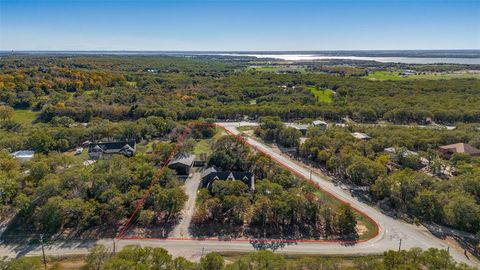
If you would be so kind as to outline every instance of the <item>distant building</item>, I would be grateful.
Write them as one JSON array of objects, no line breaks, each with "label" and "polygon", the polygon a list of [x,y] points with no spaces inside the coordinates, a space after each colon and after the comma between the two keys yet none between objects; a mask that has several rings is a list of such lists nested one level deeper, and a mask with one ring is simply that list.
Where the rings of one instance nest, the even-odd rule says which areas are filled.
[{"label": "distant building", "polygon": [[195,156],[193,155],[189,155],[187,156],[180,156],[173,159],[168,163],[168,167],[171,169],[175,170],[179,176],[187,176],[190,174],[190,170],[192,167],[194,163]]},{"label": "distant building", "polygon": [[448,158],[452,155],[456,153],[462,153],[467,154],[473,156],[480,156],[480,150],[468,144],[464,143],[457,143],[455,144],[445,145],[439,147],[439,151],[446,157]]},{"label": "distant building", "polygon": [[352,135],[352,136],[357,139],[364,140],[368,140],[372,138],[368,135],[364,133],[356,132],[350,134]]},{"label": "distant building", "polygon": [[249,172],[240,172],[224,171],[220,171],[214,167],[210,167],[204,171],[202,175],[202,183],[201,181],[202,188],[206,188],[210,190],[212,186],[214,181],[219,180],[238,180],[243,182],[253,191],[255,188],[255,182],[253,173]]},{"label": "distant building", "polygon": [[33,158],[34,156],[34,151],[28,150],[19,150],[21,151],[17,151],[11,154],[14,157],[19,160],[22,164],[27,161]]},{"label": "distant building", "polygon": [[136,145],[135,141],[121,141],[119,142],[93,143],[88,145],[88,151],[89,159],[93,160],[106,159],[110,158],[113,154],[119,154],[123,155],[127,157],[131,157],[135,155],[136,150]]},{"label": "distant building", "polygon": [[290,123],[286,123],[288,124],[284,124],[288,127],[291,127],[296,129],[300,131],[303,135],[305,135],[308,129],[308,127],[311,125],[305,124]]},{"label": "distant building", "polygon": [[402,149],[393,147],[389,147],[384,149],[384,152],[392,154],[396,154],[402,152],[402,155],[405,157],[410,156],[414,156],[418,155],[418,153],[407,149]]},{"label": "distant building", "polygon": [[146,71],[144,72],[153,73],[158,73],[159,71],[159,69],[153,68],[148,68],[144,70]]},{"label": "distant building", "polygon": [[324,121],[320,120],[316,120],[312,122],[313,126],[318,127],[320,127],[321,130],[326,130],[328,128],[328,124]]},{"label": "distant building", "polygon": [[407,77],[411,75],[415,75],[416,73],[416,71],[412,70],[404,70],[401,74],[402,77]]}]

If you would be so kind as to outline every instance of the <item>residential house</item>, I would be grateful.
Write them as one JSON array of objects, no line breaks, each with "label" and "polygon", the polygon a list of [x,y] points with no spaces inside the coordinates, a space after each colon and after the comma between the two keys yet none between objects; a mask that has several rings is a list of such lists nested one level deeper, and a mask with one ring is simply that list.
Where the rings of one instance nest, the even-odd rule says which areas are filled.
[{"label": "residential house", "polygon": [[255,182],[253,173],[249,172],[239,172],[225,171],[221,171],[215,167],[210,167],[202,173],[202,180],[201,184],[202,188],[210,189],[212,186],[214,181],[219,180],[237,180],[242,181],[253,191],[255,188]]},{"label": "residential house", "polygon": [[88,151],[89,159],[93,160],[106,159],[110,158],[113,154],[119,154],[123,155],[127,157],[131,157],[135,155],[136,150],[136,145],[135,141],[120,141],[118,142],[92,143],[88,145]]},{"label": "residential house", "polygon": [[462,153],[467,154],[473,156],[480,156],[480,150],[468,144],[464,143],[457,143],[455,144],[445,145],[439,147],[439,151],[447,158],[450,158],[450,156],[456,153]]}]

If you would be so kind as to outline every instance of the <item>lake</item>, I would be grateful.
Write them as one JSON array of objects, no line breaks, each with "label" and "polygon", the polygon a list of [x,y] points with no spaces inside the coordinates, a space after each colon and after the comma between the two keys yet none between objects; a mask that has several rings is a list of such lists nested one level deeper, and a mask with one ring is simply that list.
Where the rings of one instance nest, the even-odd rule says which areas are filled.
[{"label": "lake", "polygon": [[437,63],[458,64],[471,64],[480,65],[480,58],[443,58],[421,57],[378,57],[356,56],[330,56],[311,54],[245,54],[224,53],[220,54],[211,54],[216,55],[238,57],[244,56],[250,57],[263,58],[267,58],[280,59],[290,61],[308,61],[319,60],[336,59],[370,61],[375,61],[387,63],[390,62],[395,63],[418,64],[433,64]]}]

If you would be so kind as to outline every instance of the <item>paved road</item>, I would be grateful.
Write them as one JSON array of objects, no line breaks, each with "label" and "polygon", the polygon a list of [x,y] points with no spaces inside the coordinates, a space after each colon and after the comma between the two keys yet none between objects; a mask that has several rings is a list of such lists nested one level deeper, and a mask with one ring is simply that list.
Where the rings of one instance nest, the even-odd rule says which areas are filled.
[{"label": "paved road", "polygon": [[[408,249],[414,247],[419,247],[425,249],[432,247],[443,249],[447,249],[447,244],[434,236],[424,227],[419,227],[385,216],[376,209],[361,202],[319,175],[313,173],[311,178],[323,188],[367,214],[380,225],[380,232],[378,236],[371,240],[353,245],[348,245],[337,243],[297,243],[284,246],[279,245],[277,252],[292,254],[331,255],[332,254],[352,255],[361,254],[377,254],[385,251],[398,249],[400,239],[402,239],[402,249]],[[126,245],[136,245],[162,247],[166,249],[175,256],[182,256],[192,260],[198,260],[202,254],[212,251],[247,252],[255,250],[256,243],[233,241],[222,241],[174,240],[120,240],[115,242],[117,250]],[[103,239],[95,242],[89,242],[83,243],[70,241],[66,243],[56,243],[46,248],[47,255],[82,254],[95,243],[100,243],[112,248],[112,239]],[[310,175],[310,169],[306,166],[295,162],[271,148],[255,140],[248,138],[248,142],[277,160],[288,166],[293,170],[307,177]],[[0,246],[0,255],[5,256],[32,255],[41,255],[40,246]],[[462,253],[450,248],[450,252],[454,259],[480,268],[480,263],[474,258],[467,259]],[[253,125],[246,122],[244,123],[219,123],[232,133],[238,134],[236,127],[243,125]]]},{"label": "paved road", "polygon": [[188,200],[185,205],[184,209],[182,211],[182,217],[179,223],[175,227],[169,235],[169,237],[174,238],[187,238],[191,237],[189,232],[189,228],[191,221],[195,208],[195,200],[196,202],[198,188],[201,180],[201,173],[196,168],[191,177],[187,178],[184,187],[185,191],[188,196]]},{"label": "paved road", "polygon": [[[376,221],[380,227],[380,232],[378,236],[368,242],[355,245],[353,249],[362,253],[379,252],[391,249],[398,249],[400,239],[402,239],[402,248],[409,249],[407,248],[418,247],[425,249],[432,247],[445,249],[449,246],[445,242],[432,235],[427,229],[422,226],[414,226],[387,216],[378,211],[379,210],[366,204],[353,197],[344,190],[338,187],[318,174],[312,173],[312,179],[324,189],[345,201],[365,213]],[[292,170],[308,178],[312,170],[305,165],[293,161],[288,157],[256,140],[249,137],[247,142],[258,149],[269,155],[273,158],[287,166]],[[455,251],[453,248],[450,248],[451,255],[458,261],[464,262],[479,267],[480,263],[473,258],[467,259],[463,253]],[[251,122],[218,123],[234,134],[239,134],[237,127],[242,126],[252,126]],[[344,247],[345,252],[349,252],[352,247]],[[322,248],[318,247],[317,251],[321,252]],[[331,244],[324,244],[327,246],[336,246]]]}]

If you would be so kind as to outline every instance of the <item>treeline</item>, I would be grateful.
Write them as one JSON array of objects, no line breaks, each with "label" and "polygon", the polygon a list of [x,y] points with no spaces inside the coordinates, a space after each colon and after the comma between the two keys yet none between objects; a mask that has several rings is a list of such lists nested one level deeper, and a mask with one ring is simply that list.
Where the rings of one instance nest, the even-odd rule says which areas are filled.
[{"label": "treeline", "polygon": [[300,137],[303,135],[300,131],[292,127],[286,127],[281,121],[279,117],[264,117],[260,119],[260,125],[255,130],[255,134],[259,137],[266,141],[275,142],[283,146],[288,147],[298,147],[300,142]]},{"label": "treeline", "polygon": [[[113,256],[105,246],[98,245],[91,248],[81,269],[86,270],[135,269],[157,269],[157,268],[177,270],[291,270],[296,269],[311,270],[323,269],[328,270],[372,270],[388,270],[415,269],[435,270],[439,269],[458,270],[472,270],[475,269],[455,262],[447,251],[432,248],[425,251],[417,248],[399,251],[388,251],[380,256],[360,256],[352,259],[348,258],[304,257],[294,259],[265,250],[253,252],[243,255],[228,264],[226,259],[217,253],[213,252],[202,257],[198,263],[191,262],[182,257],[174,257],[162,248],[156,248],[133,246],[127,246]],[[39,270],[44,268],[40,257],[23,257],[7,261],[0,261],[0,268],[13,269],[24,269]],[[63,266],[61,262],[50,262],[51,269],[59,269]]]},{"label": "treeline", "polygon": [[323,238],[349,238],[354,239],[358,237],[356,230],[357,218],[349,207],[332,203],[317,194],[318,190],[313,186],[305,181],[299,180],[289,172],[275,164],[272,160],[263,155],[254,155],[241,143],[234,138],[226,136],[219,139],[215,144],[209,164],[227,171],[253,171],[256,179],[255,191],[251,192],[248,186],[240,180],[233,181],[224,179],[216,180],[210,189],[200,189],[196,210],[193,221],[197,228],[195,230],[205,234],[218,232],[208,232],[207,228],[214,228],[216,224],[229,225],[232,229],[227,234],[238,238],[245,234],[251,237],[285,237],[297,239],[306,237]]},{"label": "treeline", "polygon": [[113,122],[96,118],[89,122],[87,126],[77,124],[74,120],[67,116],[54,116],[48,124],[41,123],[30,126],[21,125],[12,120],[0,121],[0,149],[7,149],[12,152],[24,149],[31,149],[38,153],[48,153],[54,151],[62,152],[70,150],[88,140],[94,142],[104,140],[135,140],[139,142],[143,140],[149,140],[153,138],[163,138],[170,134],[174,139],[176,134],[171,134],[177,125],[173,120],[152,116],[134,121]]}]

